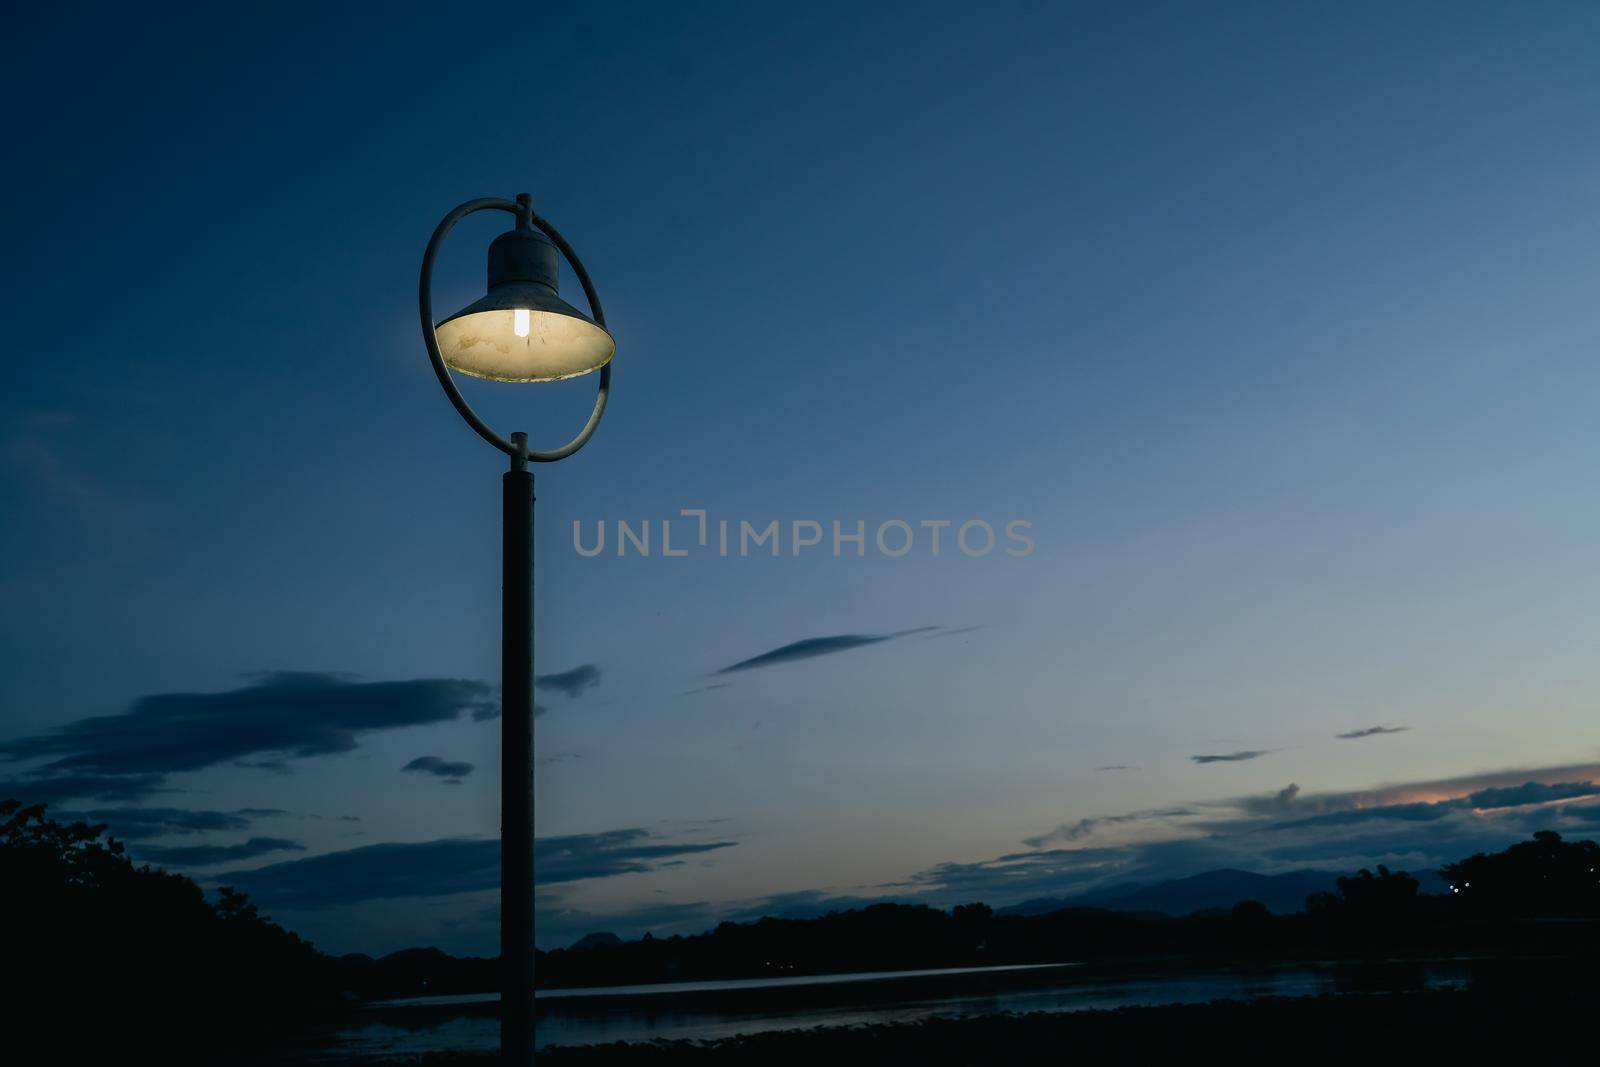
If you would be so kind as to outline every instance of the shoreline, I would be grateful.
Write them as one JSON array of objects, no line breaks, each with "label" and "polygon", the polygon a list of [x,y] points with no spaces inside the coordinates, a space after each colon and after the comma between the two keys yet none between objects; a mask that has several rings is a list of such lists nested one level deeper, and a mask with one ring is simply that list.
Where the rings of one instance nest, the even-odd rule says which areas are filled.
[{"label": "shoreline", "polygon": [[[571,1004],[602,1002],[609,1004],[711,996],[724,998],[731,994],[760,994],[768,992],[780,997],[787,990],[821,989],[847,985],[905,983],[1047,971],[1088,966],[1083,960],[1039,963],[888,971],[846,972],[774,978],[733,979],[591,987],[538,989],[535,993],[536,1003],[562,1001]],[[361,1009],[381,1011],[436,1008],[451,1009],[498,1003],[498,992],[482,992],[391,999],[364,1003]]]},{"label": "shoreline", "polygon": [[[799,1065],[912,1062],[937,1065],[1057,1064],[1074,1056],[1226,1055],[1246,1060],[1339,1053],[1386,1061],[1405,1052],[1433,1057],[1451,1051],[1474,1056],[1518,1033],[1533,1041],[1584,1008],[1592,985],[1555,990],[1541,985],[1532,988],[1281,997],[1060,1012],[1010,1013],[838,1027],[780,1030],[708,1041],[674,1040],[541,1048],[538,1060],[549,1067],[723,1067],[738,1064]],[[374,1067],[484,1067],[499,1061],[494,1052],[436,1052],[419,1055],[319,1061]]]},{"label": "shoreline", "polygon": [[[1146,1012],[1199,1011],[1201,1020],[1256,1004],[1303,1002],[1329,1004],[1344,999],[1401,1003],[1408,997],[1545,987],[1551,971],[1572,975],[1566,960],[1453,957],[1354,961],[1183,961],[1149,959],[1067,967],[1053,966],[972,973],[917,974],[880,980],[774,987],[564,998],[539,1004],[540,1029],[549,1041],[538,1053],[588,1064],[591,1055],[634,1057],[638,1048],[674,1048],[681,1054],[761,1043],[762,1056],[775,1055],[793,1041],[812,1041],[810,1035],[833,1034],[832,1041],[858,1041],[863,1034],[877,1035],[872,1042],[918,1042],[927,1028],[1018,1026],[1029,1032],[1046,1024],[1017,1022],[1024,1019],[1054,1020],[1047,1027],[1103,1027],[1103,1023],[1069,1021]],[[446,1002],[359,1008],[299,1048],[292,1062],[364,1064],[483,1063],[495,1039],[498,1002],[489,998],[471,1003]],[[406,1046],[384,1044],[382,1032],[437,1033],[439,1040]],[[585,1030],[600,1036],[617,1015],[632,1018],[604,1041],[562,1040]],[[684,1019],[705,1012],[706,1026]],[[1323,1007],[1319,1013],[1347,1013],[1348,1009]],[[358,1033],[363,1027],[378,1027],[375,1036]],[[916,1049],[918,1057],[938,1051]]]},{"label": "shoreline", "polygon": [[[1241,959],[1236,957],[1142,957],[883,972],[845,972],[777,980],[751,979],[604,987],[540,989],[535,1000],[541,1014],[627,1009],[716,1007],[721,1008],[783,1007],[832,1002],[865,1004],[917,994],[956,989],[977,993],[1039,985],[1075,987],[1108,983],[1228,975],[1266,975],[1304,970],[1370,975],[1372,992],[1402,991],[1420,982],[1397,981],[1397,976],[1441,968],[1490,969],[1522,968],[1560,961],[1561,957],[1468,955],[1393,956],[1378,960],[1342,957]],[[418,1018],[455,1014],[477,1016],[498,1015],[498,993],[484,992],[366,1001],[352,1006],[352,1014]]]}]

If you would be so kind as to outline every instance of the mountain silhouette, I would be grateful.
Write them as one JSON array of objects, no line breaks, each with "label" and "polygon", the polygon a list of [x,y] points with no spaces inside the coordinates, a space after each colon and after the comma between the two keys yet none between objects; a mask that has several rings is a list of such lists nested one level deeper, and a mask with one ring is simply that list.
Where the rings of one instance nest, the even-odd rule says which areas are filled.
[{"label": "mountain silhouette", "polygon": [[1306,869],[1267,875],[1235,869],[1219,869],[1192,876],[1153,883],[1124,883],[1065,898],[1036,898],[998,910],[1001,915],[1037,916],[1072,907],[1089,907],[1128,912],[1149,912],[1183,916],[1205,911],[1230,909],[1241,900],[1256,900],[1278,915],[1304,911],[1306,898],[1315,893],[1335,891],[1338,873]]}]

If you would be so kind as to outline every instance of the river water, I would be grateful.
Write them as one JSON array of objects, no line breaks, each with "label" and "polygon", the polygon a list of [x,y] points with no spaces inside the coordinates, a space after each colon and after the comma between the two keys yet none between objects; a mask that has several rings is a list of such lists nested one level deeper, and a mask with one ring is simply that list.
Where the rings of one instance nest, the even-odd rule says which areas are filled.
[{"label": "river water", "polygon": [[[1003,1013],[1051,1012],[1256,998],[1464,987],[1470,982],[1468,962],[1444,960],[1379,964],[1313,963],[1245,968],[1190,969],[1180,973],[1097,973],[1070,963],[1025,966],[886,972],[541,991],[538,995],[537,1043],[538,1047],[663,1039],[713,1039],[773,1030],[899,1022]],[[497,995],[485,994],[385,1002],[363,1010],[360,1020],[339,1030],[314,1058],[345,1060],[449,1050],[492,1050],[498,1047]]]}]

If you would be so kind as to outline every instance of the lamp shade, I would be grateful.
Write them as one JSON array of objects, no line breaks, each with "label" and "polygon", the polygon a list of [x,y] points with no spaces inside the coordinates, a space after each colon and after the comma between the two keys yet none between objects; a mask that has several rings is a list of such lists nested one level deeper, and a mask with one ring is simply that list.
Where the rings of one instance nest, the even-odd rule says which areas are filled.
[{"label": "lamp shade", "polygon": [[521,226],[497,237],[488,250],[488,294],[437,324],[436,337],[443,360],[453,370],[484,379],[520,382],[554,381],[583,375],[603,367],[615,354],[615,342],[605,329],[558,296],[557,250],[542,232]]}]

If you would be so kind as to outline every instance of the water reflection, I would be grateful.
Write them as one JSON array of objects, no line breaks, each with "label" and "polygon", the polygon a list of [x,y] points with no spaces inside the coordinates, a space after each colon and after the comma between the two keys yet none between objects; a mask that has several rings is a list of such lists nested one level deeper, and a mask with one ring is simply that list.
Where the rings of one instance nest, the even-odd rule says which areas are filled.
[{"label": "water reflection", "polygon": [[[1299,964],[1294,966],[1192,971],[1181,974],[1093,974],[1068,964],[1033,967],[842,975],[568,991],[538,997],[538,1047],[659,1039],[714,1039],[773,1030],[901,1022],[1005,1013],[1055,1012],[1234,999],[1450,988],[1469,984],[1468,964],[1459,961],[1395,962],[1367,964]],[[448,1050],[492,1050],[498,1047],[498,1024],[493,996],[432,998],[373,1007],[364,1023],[342,1030],[323,1051],[329,1059]]]}]

